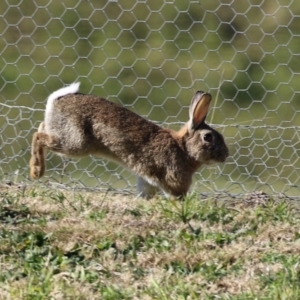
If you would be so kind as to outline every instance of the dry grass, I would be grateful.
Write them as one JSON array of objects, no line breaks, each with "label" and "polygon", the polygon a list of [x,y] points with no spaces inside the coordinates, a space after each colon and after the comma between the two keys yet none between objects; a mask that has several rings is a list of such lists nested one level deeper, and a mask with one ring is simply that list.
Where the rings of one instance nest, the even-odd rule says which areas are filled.
[{"label": "dry grass", "polygon": [[198,199],[193,195],[184,202],[169,201],[159,198],[147,201],[127,196],[102,194],[7,187],[2,187],[0,191],[0,299],[272,299],[299,299],[300,273],[298,256],[300,251],[300,220],[298,207],[287,200],[276,202],[270,199],[262,203],[255,201],[219,201],[212,199]]}]

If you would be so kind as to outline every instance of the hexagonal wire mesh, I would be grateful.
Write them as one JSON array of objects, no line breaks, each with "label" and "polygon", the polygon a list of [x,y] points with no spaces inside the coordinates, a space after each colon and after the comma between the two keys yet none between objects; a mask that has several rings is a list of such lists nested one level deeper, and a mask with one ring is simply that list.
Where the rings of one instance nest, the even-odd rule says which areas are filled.
[{"label": "hexagonal wire mesh", "polygon": [[[204,192],[223,192],[235,194],[261,189],[273,194],[282,193],[292,196],[299,196],[300,173],[298,115],[300,109],[299,84],[300,7],[295,0],[254,0],[236,1],[206,0],[202,1],[162,0],[151,1],[119,0],[110,1],[90,0],[40,0],[36,1],[4,0],[0,8],[0,63],[1,69],[0,140],[1,178],[17,181],[27,181],[31,136],[42,120],[46,98],[50,93],[66,84],[80,80],[82,92],[95,94],[117,102],[144,116],[161,124],[176,129],[187,120],[188,106],[193,93],[198,89],[209,91],[214,97],[213,109],[208,116],[208,121],[223,133],[229,145],[231,156],[224,165],[203,168],[195,177],[195,187]],[[89,157],[78,161],[62,161],[59,157],[48,154],[45,181],[57,182],[70,186],[99,187],[125,189],[131,188],[134,180],[130,173],[115,165],[99,159]]]}]

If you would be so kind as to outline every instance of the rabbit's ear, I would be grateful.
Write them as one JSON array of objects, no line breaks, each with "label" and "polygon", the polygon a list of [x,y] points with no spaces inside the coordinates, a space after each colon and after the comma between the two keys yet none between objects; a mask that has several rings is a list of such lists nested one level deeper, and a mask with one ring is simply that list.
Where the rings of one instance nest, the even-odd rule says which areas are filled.
[{"label": "rabbit's ear", "polygon": [[189,110],[189,115],[190,119],[189,124],[189,128],[190,130],[194,130],[203,122],[204,122],[206,116],[208,112],[209,106],[212,98],[210,94],[202,91],[197,91],[195,95],[192,100]]}]

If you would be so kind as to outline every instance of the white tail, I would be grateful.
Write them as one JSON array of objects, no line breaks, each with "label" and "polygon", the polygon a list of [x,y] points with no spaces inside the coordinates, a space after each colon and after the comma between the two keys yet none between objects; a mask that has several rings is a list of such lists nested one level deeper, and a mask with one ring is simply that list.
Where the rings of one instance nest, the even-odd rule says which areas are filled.
[{"label": "white tail", "polygon": [[73,83],[54,92],[48,97],[46,106],[45,115],[45,122],[47,127],[48,121],[52,113],[53,107],[53,102],[60,97],[62,97],[68,94],[72,94],[78,92],[80,84],[80,82],[75,82],[77,83]]}]

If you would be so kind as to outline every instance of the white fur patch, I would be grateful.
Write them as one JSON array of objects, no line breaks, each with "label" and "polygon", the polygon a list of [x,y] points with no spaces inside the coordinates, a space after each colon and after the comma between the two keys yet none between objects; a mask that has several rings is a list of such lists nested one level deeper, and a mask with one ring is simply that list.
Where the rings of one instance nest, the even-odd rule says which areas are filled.
[{"label": "white fur patch", "polygon": [[161,190],[164,194],[166,198],[171,198],[171,197],[170,193],[166,190],[164,188],[160,183],[155,181],[149,177],[144,175],[142,177],[138,177],[137,186],[137,190],[140,196],[144,198],[148,198],[153,196],[153,189],[155,189],[156,188]]},{"label": "white fur patch", "polygon": [[80,82],[75,82],[77,83],[73,83],[54,92],[48,97],[45,112],[45,121],[46,125],[48,122],[46,121],[50,118],[53,111],[53,104],[55,100],[68,94],[73,94],[79,91]]}]

